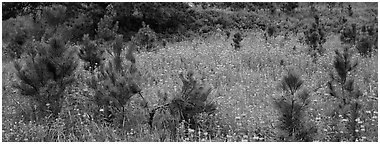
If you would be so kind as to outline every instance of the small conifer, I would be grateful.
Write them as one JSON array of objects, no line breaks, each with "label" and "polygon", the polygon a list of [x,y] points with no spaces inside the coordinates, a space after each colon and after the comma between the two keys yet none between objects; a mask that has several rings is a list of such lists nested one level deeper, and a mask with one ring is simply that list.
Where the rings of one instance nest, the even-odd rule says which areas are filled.
[{"label": "small conifer", "polygon": [[[338,136],[334,136],[334,141],[340,141],[344,140],[355,141],[360,136],[355,131],[358,125],[356,119],[359,118],[359,111],[361,107],[360,103],[358,101],[359,97],[362,95],[360,91],[354,88],[354,80],[349,78],[350,74],[355,68],[358,64],[357,62],[353,62],[349,59],[351,59],[351,54],[348,47],[344,47],[343,53],[340,53],[337,49],[335,52],[336,54],[334,62],[334,67],[337,75],[330,73],[331,79],[327,84],[330,92],[330,95],[337,99],[337,106],[335,112],[333,115],[334,121],[333,121],[336,125],[340,121],[340,117],[348,120],[348,123],[345,125],[348,131],[348,139],[344,139],[344,137]],[[339,129],[335,129],[335,131],[342,131]]]},{"label": "small conifer", "polygon": [[68,48],[61,39],[57,37],[50,38],[49,44],[44,47],[39,47],[36,51],[37,55],[30,55],[24,59],[20,61],[16,61],[14,64],[16,71],[16,75],[21,80],[13,85],[19,90],[22,95],[30,97],[36,103],[36,118],[39,119],[49,116],[56,117],[60,111],[61,107],[61,103],[60,100],[64,97],[63,93],[66,87],[74,81],[73,73],[78,65],[75,57],[74,56],[75,51]]},{"label": "small conifer", "polygon": [[83,38],[83,45],[78,54],[79,58],[85,61],[84,69],[92,72],[101,65],[104,60],[103,56],[104,50],[100,49],[94,42],[89,39],[89,35],[87,33]]},{"label": "small conifer", "polygon": [[309,106],[310,102],[309,98],[310,96],[307,90],[301,90],[303,83],[299,76],[292,71],[290,71],[287,76],[283,77],[280,83],[279,88],[285,93],[279,98],[274,100],[274,106],[280,113],[279,122],[280,120],[279,128],[284,134],[279,136],[281,140],[288,141],[313,141],[313,136],[316,132],[316,128],[313,126],[308,126],[306,122],[305,115],[305,109]]}]

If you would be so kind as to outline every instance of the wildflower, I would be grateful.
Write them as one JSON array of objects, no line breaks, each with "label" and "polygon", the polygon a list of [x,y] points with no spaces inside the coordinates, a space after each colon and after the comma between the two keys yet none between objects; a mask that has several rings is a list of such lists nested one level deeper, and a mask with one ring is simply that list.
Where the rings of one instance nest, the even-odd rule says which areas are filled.
[{"label": "wildflower", "polygon": [[357,129],[355,129],[355,132],[359,132],[359,130]]},{"label": "wildflower", "polygon": [[364,137],[363,135],[362,139],[366,139],[365,135]]},{"label": "wildflower", "polygon": [[101,112],[102,112],[105,110],[103,109],[98,110]]},{"label": "wildflower", "polygon": [[193,129],[188,129],[189,133],[194,133],[196,131]]},{"label": "wildflower", "polygon": [[240,120],[242,118],[238,116],[239,117],[235,117],[235,120]]},{"label": "wildflower", "polygon": [[360,130],[364,132],[366,130],[363,128]]},{"label": "wildflower", "polygon": [[204,132],[204,135],[207,136],[208,134],[208,132]]},{"label": "wildflower", "polygon": [[265,138],[261,137],[260,136],[259,141],[264,141],[264,139]]},{"label": "wildflower", "polygon": [[259,137],[255,136],[252,138],[256,141],[260,140],[259,139]]},{"label": "wildflower", "polygon": [[244,112],[242,115],[243,118],[247,116],[246,115]]},{"label": "wildflower", "polygon": [[348,122],[348,119],[343,119],[340,121],[344,122]]}]

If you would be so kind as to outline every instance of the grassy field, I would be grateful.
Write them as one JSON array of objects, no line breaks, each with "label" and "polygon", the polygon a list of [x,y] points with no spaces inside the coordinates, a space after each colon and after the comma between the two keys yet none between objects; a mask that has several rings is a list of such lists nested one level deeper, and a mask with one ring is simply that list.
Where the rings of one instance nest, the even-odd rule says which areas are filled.
[{"label": "grassy field", "polygon": [[[196,72],[196,78],[212,86],[211,99],[216,102],[218,106],[217,113],[213,117],[212,124],[205,125],[204,129],[211,130],[216,133],[211,139],[206,132],[198,133],[194,131],[194,135],[185,135],[185,129],[177,134],[181,136],[177,141],[241,141],[245,139],[252,141],[263,139],[267,141],[276,141],[278,112],[273,107],[273,98],[279,97],[281,93],[276,86],[288,70],[295,70],[300,73],[305,82],[305,87],[311,91],[312,107],[307,110],[309,119],[317,124],[318,130],[317,141],[328,141],[329,121],[327,114],[331,111],[330,107],[334,104],[326,91],[326,83],[329,78],[329,73],[333,70],[332,63],[335,49],[342,49],[338,35],[330,35],[323,47],[327,49],[326,54],[318,58],[317,63],[313,63],[311,57],[305,53],[307,46],[297,42],[296,36],[284,41],[282,35],[265,41],[262,37],[262,32],[247,32],[242,44],[242,50],[234,51],[231,45],[232,41],[224,36],[216,34],[206,39],[197,39],[170,44],[166,47],[154,53],[136,53],[137,65],[142,78],[142,94],[148,99],[148,103],[151,107],[159,101],[157,91],[165,92],[172,96],[180,91],[181,84],[178,74],[183,71],[192,70]],[[142,101],[136,95],[128,106],[126,114],[130,118],[127,125],[122,129],[100,125],[90,120],[86,113],[92,112],[91,103],[87,97],[93,94],[93,90],[87,87],[80,79],[86,79],[88,73],[80,68],[76,72],[78,80],[75,85],[69,88],[60,117],[53,125],[33,123],[26,123],[19,121],[22,116],[27,116],[28,99],[21,97],[15,88],[11,87],[12,83],[17,80],[14,74],[13,63],[3,63],[3,89],[2,106],[3,110],[2,141],[159,141],[159,132],[150,129],[146,123],[147,111],[138,106]],[[361,112],[361,118],[364,128],[360,133],[364,141],[377,141],[378,128],[377,73],[377,52],[374,52],[374,56],[366,59],[355,54],[353,59],[357,59],[359,63],[357,70],[352,74],[358,87],[364,94],[361,100],[364,106]],[[80,107],[71,107],[73,101],[85,104]],[[282,59],[284,64],[279,64]]]},{"label": "grassy field", "polygon": [[[265,38],[265,32],[257,29],[240,31],[243,36],[240,50],[234,50],[232,36],[228,37],[222,32],[212,32],[206,36],[199,36],[178,42],[170,42],[166,45],[153,52],[135,52],[136,65],[140,75],[139,79],[142,95],[147,101],[147,108],[145,101],[138,95],[133,96],[122,114],[126,116],[119,127],[97,122],[94,115],[100,110],[92,99],[96,92],[86,84],[93,74],[83,69],[84,62],[80,60],[79,65],[75,72],[75,82],[65,90],[62,105],[62,109],[55,121],[34,120],[31,99],[24,96],[12,85],[19,80],[16,75],[13,60],[2,61],[2,142],[24,141],[29,142],[75,142],[80,141],[91,142],[95,141],[100,142],[142,142],[172,141],[179,142],[189,141],[206,142],[253,142],[264,141],[269,142],[282,141],[278,136],[281,132],[278,126],[281,113],[274,107],[274,100],[284,95],[278,86],[282,78],[290,71],[296,71],[304,82],[303,88],[309,91],[311,103],[303,117],[317,128],[317,134],[313,136],[314,141],[332,141],[334,136],[351,137],[346,131],[336,132],[331,126],[335,123],[331,116],[337,104],[337,100],[329,94],[327,83],[330,79],[330,73],[336,73],[333,64],[335,57],[335,50],[343,51],[343,44],[335,26],[343,12],[338,8],[331,9],[316,6],[321,15],[321,21],[326,22],[326,42],[322,45],[325,50],[324,54],[317,57],[316,62],[308,53],[309,46],[302,42],[304,26],[314,21],[312,16],[308,16],[309,7],[302,7],[290,17],[289,23],[299,31],[289,31],[288,36],[284,36],[286,32],[280,30],[272,37]],[[149,111],[156,106],[165,103],[158,93],[166,93],[171,98],[181,93],[182,82],[178,74],[194,71],[197,82],[210,86],[212,90],[208,99],[217,104],[217,111],[211,115],[202,114],[197,116],[198,129],[191,129],[181,122],[175,134],[177,138],[173,140],[167,129],[154,129],[148,125]],[[355,47],[349,47],[353,52],[352,60],[359,62],[355,70],[349,73],[349,77],[355,80],[354,86],[364,94],[357,100],[362,106],[359,112],[357,132],[360,138],[356,141],[378,142],[378,50],[374,49],[369,57],[364,57],[360,55]],[[354,9],[354,16],[348,18],[347,22],[355,22],[359,25],[372,20],[373,16],[369,14],[370,4],[358,3]],[[343,118],[338,122],[337,127],[344,127],[347,122]],[[268,15],[267,11],[257,11],[257,15]],[[234,29],[228,29],[232,35],[240,30]],[[278,16],[278,21],[285,21],[285,17]],[[79,45],[69,45],[74,49],[79,49]],[[129,46],[125,43],[124,49]],[[124,51],[121,56],[126,56]]]}]

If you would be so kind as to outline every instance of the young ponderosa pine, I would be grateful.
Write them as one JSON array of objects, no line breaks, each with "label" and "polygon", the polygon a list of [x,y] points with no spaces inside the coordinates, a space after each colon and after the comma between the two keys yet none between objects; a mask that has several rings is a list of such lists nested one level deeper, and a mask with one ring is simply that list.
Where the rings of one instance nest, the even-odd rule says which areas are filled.
[{"label": "young ponderosa pine", "polygon": [[[197,128],[195,117],[197,114],[204,113],[214,113],[217,107],[215,103],[208,100],[207,99],[212,89],[206,85],[201,85],[197,83],[193,76],[194,74],[191,70],[185,77],[182,73],[178,75],[183,82],[182,91],[171,99],[168,103],[158,106],[151,110],[150,115],[149,123],[154,129],[161,130],[168,129],[172,139],[175,139],[178,124],[183,120],[187,122],[190,128],[195,129]],[[167,96],[163,98],[167,100]],[[165,139],[162,137],[162,141]]]},{"label": "young ponderosa pine", "polygon": [[[333,136],[335,141],[340,141],[345,140],[354,141],[358,139],[359,135],[355,130],[359,128],[358,127],[356,119],[359,118],[359,111],[361,106],[358,102],[359,97],[362,95],[360,91],[354,88],[354,80],[348,78],[350,73],[358,64],[356,61],[353,65],[350,59],[351,59],[351,55],[348,47],[345,47],[343,53],[340,53],[337,49],[335,52],[336,54],[334,62],[334,67],[336,71],[336,76],[332,73],[330,73],[331,79],[327,84],[330,91],[330,95],[337,99],[337,106],[335,112],[333,115],[334,121],[333,125],[339,123],[340,119],[341,118],[349,120],[345,125],[348,132],[348,136],[347,134],[343,136],[339,134]],[[339,132],[344,130],[338,129],[334,131]]]},{"label": "young ponderosa pine", "polygon": [[48,46],[39,47],[36,51],[36,55],[30,55],[26,58],[19,62],[15,62],[14,65],[16,70],[16,74],[20,81],[13,85],[20,91],[22,95],[29,97],[36,102],[33,115],[36,117],[32,118],[36,120],[42,119],[46,116],[49,116],[53,118],[57,116],[61,109],[61,100],[64,96],[64,91],[66,87],[74,81],[73,73],[77,66],[77,61],[75,57],[75,51],[67,48],[62,40],[56,37],[50,39]]},{"label": "young ponderosa pine", "polygon": [[[123,65],[123,60],[121,54],[123,50],[122,36],[117,36],[113,45],[113,48],[111,53],[113,57],[108,63],[101,66],[101,72],[97,76],[93,78],[91,82],[89,83],[92,88],[96,90],[95,101],[99,107],[102,116],[101,118],[109,122],[113,122],[116,117],[118,121],[114,124],[121,124],[124,117],[124,105],[128,103],[131,97],[136,94],[141,92],[141,89],[138,85],[136,77],[136,73],[138,73],[135,62],[135,59],[132,54],[132,50],[129,50],[126,59],[130,61],[131,65],[127,67]],[[128,48],[132,49],[132,47]]]},{"label": "young ponderosa pine", "polygon": [[84,69],[89,71],[92,72],[101,65],[104,60],[103,56],[104,50],[100,49],[101,48],[97,46],[95,42],[91,41],[88,34],[85,34],[83,38],[83,45],[78,54],[79,58],[86,62],[84,66]]},{"label": "young ponderosa pine", "polygon": [[279,86],[284,93],[280,98],[274,100],[274,106],[280,113],[279,121],[280,121],[279,127],[283,133],[279,138],[285,141],[313,141],[313,136],[316,132],[316,128],[313,126],[307,126],[305,118],[305,111],[310,103],[309,96],[310,96],[307,90],[301,90],[303,82],[298,75],[297,75],[292,71],[290,71],[289,74],[282,79]]}]

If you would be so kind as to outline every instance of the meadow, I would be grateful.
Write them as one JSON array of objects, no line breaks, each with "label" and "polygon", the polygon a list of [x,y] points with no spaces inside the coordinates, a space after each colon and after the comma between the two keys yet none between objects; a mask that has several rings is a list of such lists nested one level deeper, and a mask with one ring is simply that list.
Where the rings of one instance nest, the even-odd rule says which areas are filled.
[{"label": "meadow", "polygon": [[[129,101],[125,106],[125,111],[119,114],[127,116],[123,121],[123,125],[118,127],[100,123],[94,120],[94,113],[99,110],[96,105],[91,99],[97,93],[86,83],[92,74],[83,68],[84,62],[79,60],[79,64],[74,73],[76,81],[65,90],[61,110],[54,121],[32,121],[30,99],[21,95],[19,91],[13,85],[18,79],[13,61],[2,61],[2,141],[53,142],[93,141],[108,142],[120,141],[141,142],[173,141],[178,142],[192,141],[203,142],[227,142],[284,141],[277,136],[282,132],[278,126],[281,113],[274,106],[274,99],[280,98],[284,94],[279,88],[280,80],[291,71],[296,71],[304,82],[302,87],[309,91],[309,98],[311,102],[305,112],[304,118],[310,123],[316,126],[317,133],[313,137],[313,141],[331,141],[337,134],[330,125],[334,122],[331,116],[335,109],[336,99],[330,95],[327,84],[330,80],[330,73],[335,73],[334,64],[335,50],[343,51],[344,45],[341,41],[339,33],[327,33],[326,41],[322,46],[326,51],[316,59],[308,54],[309,46],[300,40],[300,33],[291,33],[286,36],[279,34],[265,39],[265,31],[250,29],[242,31],[238,29],[227,29],[232,33],[241,32],[243,36],[240,50],[234,50],[232,37],[228,37],[222,32],[212,32],[207,36],[199,36],[178,42],[171,42],[153,52],[140,51],[134,53],[139,74],[141,93],[145,100],[136,94]],[[207,99],[218,105],[216,111],[211,114],[197,114],[198,129],[191,129],[181,121],[178,127],[175,139],[161,130],[150,127],[147,122],[149,118],[149,110],[160,104],[164,103],[159,93],[165,93],[171,98],[181,92],[182,83],[178,74],[194,70],[194,77],[200,83],[210,86],[212,90]],[[359,54],[355,48],[351,46],[353,53],[352,60],[357,60],[358,66],[348,75],[355,81],[354,86],[364,94],[357,100],[361,105],[357,131],[360,138],[355,141],[378,142],[378,53],[376,49],[371,52],[371,56],[365,57]],[[337,125],[344,127],[345,121],[342,117]],[[70,48],[79,50],[80,45],[72,44]],[[130,47],[130,43],[125,42],[123,46],[125,50]],[[125,60],[125,51],[121,55]],[[349,135],[342,130],[341,134]]]}]

